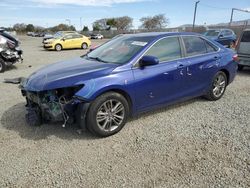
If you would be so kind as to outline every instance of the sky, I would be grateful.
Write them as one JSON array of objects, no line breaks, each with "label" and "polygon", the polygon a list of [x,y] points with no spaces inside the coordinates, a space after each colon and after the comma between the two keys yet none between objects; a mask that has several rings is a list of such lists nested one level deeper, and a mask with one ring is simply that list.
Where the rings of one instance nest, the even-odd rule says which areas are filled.
[{"label": "sky", "polygon": [[[92,23],[97,19],[124,16],[129,16],[133,18],[133,27],[136,28],[141,25],[140,21],[140,17],[151,16],[158,14],[164,14],[170,21],[168,27],[176,27],[185,24],[192,24],[193,18],[195,0],[0,0],[0,27],[8,27],[12,26],[16,23],[21,23],[38,25],[44,27],[50,27],[62,23],[74,25],[79,30],[81,23],[91,28]],[[206,23],[206,25],[220,23],[229,22],[232,8],[236,8],[248,10],[250,11],[250,0],[200,0],[197,10],[197,15],[196,24],[203,25]],[[241,20],[250,19],[250,13],[245,13],[236,11],[234,15],[234,21]]]}]

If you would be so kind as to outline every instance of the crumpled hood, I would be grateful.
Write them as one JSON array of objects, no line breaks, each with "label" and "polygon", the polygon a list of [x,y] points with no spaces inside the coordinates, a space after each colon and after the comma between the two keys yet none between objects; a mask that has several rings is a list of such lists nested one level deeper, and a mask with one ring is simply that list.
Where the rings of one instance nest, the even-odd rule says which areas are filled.
[{"label": "crumpled hood", "polygon": [[118,66],[118,65],[99,62],[97,61],[88,60],[79,57],[72,60],[55,63],[47,66],[37,71],[30,75],[28,79],[23,83],[23,89],[30,91],[38,91],[49,90],[59,88],[68,87],[76,85],[84,84],[84,81],[109,74],[112,70]]}]

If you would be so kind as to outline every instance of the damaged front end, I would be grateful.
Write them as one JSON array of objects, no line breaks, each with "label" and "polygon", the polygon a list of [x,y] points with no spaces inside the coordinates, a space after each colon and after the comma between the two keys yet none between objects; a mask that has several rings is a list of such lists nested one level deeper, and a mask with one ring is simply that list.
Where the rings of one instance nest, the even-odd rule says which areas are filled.
[{"label": "damaged front end", "polygon": [[56,89],[36,92],[32,91],[27,91],[21,87],[22,95],[26,97],[27,104],[26,105],[27,110],[26,119],[28,124],[36,126],[49,122],[63,122],[62,126],[64,127],[68,124],[72,124],[78,120],[77,113],[76,113],[79,108],[80,104],[85,102],[73,95],[80,90],[84,85],[78,85],[78,86],[63,88]]}]

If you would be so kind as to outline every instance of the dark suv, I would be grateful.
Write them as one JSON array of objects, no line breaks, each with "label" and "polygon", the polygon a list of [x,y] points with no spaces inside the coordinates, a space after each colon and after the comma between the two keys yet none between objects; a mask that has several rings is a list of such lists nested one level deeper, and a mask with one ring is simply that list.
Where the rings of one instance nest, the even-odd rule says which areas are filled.
[{"label": "dark suv", "polygon": [[211,39],[225,46],[229,47],[233,47],[235,44],[236,40],[236,36],[234,32],[230,29],[210,29],[208,30],[203,34],[210,39]]},{"label": "dark suv", "polygon": [[238,41],[237,47],[236,48],[238,55],[239,59],[238,68],[240,70],[242,70],[244,66],[250,66],[250,29],[247,29],[243,31],[241,36]]}]

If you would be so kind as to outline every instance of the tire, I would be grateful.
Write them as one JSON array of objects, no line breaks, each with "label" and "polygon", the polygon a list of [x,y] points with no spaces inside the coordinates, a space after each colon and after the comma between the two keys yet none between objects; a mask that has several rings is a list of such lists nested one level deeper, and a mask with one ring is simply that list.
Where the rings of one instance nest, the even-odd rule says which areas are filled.
[{"label": "tire", "polygon": [[87,115],[87,126],[88,130],[89,130],[96,135],[101,137],[105,137],[110,136],[120,131],[123,127],[127,121],[127,120],[129,113],[129,106],[128,102],[121,94],[114,92],[108,92],[96,98],[92,104],[90,106]]},{"label": "tire", "polygon": [[5,71],[6,69],[6,65],[4,61],[0,58],[0,73],[6,72]]},{"label": "tire", "polygon": [[61,51],[62,50],[62,46],[60,44],[56,44],[55,47],[56,52],[57,51]]},{"label": "tire", "polygon": [[223,96],[227,86],[227,77],[225,73],[221,71],[220,71],[218,72],[217,72],[215,76],[214,76],[211,84],[210,89],[205,97],[209,100],[214,101],[219,99]]},{"label": "tire", "polygon": [[83,43],[81,47],[83,49],[87,49],[88,48],[88,44],[87,43]]},{"label": "tire", "polygon": [[243,70],[244,66],[242,65],[238,65],[238,70],[241,71]]}]

